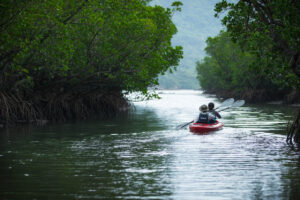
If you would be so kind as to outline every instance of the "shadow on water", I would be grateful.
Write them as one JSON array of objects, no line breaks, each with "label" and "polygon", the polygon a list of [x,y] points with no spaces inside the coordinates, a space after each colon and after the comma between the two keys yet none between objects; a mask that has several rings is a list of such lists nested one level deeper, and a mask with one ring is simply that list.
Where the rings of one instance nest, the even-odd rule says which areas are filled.
[{"label": "shadow on water", "polygon": [[158,118],[153,111],[146,109],[133,109],[130,113],[120,116],[116,119],[104,121],[93,120],[40,127],[25,127],[6,130],[1,133],[0,166],[0,199],[69,199],[132,198],[162,197],[171,195],[171,186],[168,181],[168,160],[172,158],[164,152],[165,145],[171,142],[160,136],[166,127]]},{"label": "shadow on water", "polygon": [[235,110],[229,110],[225,118],[226,126],[230,127],[239,128],[243,128],[248,130],[252,132],[265,132],[281,134],[286,134],[287,130],[287,124],[292,121],[296,113],[296,108],[292,107],[280,105],[262,104],[246,104],[245,106]]},{"label": "shadow on water", "polygon": [[286,163],[289,169],[285,175],[283,176],[281,181],[286,183],[285,185],[284,183],[286,194],[287,199],[296,200],[300,198],[300,189],[299,191],[300,185],[300,156],[294,160],[294,162],[291,161]]},{"label": "shadow on water", "polygon": [[10,140],[14,141],[20,139],[28,138],[29,139],[42,139],[44,136],[46,139],[50,137],[57,138],[77,138],[79,139],[88,135],[100,134],[121,133],[143,132],[152,131],[164,130],[167,126],[159,119],[154,111],[146,109],[141,109],[137,110],[135,106],[128,112],[119,114],[116,118],[104,120],[102,119],[85,120],[77,121],[66,123],[50,124],[43,126],[38,126],[38,127],[29,125],[16,127],[3,130],[0,130],[0,142],[6,142]]}]

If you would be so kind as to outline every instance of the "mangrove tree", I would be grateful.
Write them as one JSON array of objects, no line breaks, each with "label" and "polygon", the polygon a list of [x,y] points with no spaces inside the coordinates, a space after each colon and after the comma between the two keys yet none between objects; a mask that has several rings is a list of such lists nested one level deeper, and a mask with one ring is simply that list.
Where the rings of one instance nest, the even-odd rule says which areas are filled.
[{"label": "mangrove tree", "polygon": [[171,19],[173,12],[180,9],[180,2],[175,3],[173,9],[166,9],[159,6],[149,6],[147,0],[86,0],[82,1],[70,0],[31,0],[27,1],[11,0],[3,0],[0,4],[0,122],[7,124],[20,121],[33,122],[41,119],[54,120],[61,120],[85,118],[93,114],[109,116],[128,105],[123,93],[139,91],[147,95],[147,87],[157,85],[158,75],[177,65],[182,55],[182,50],[180,46],[173,47],[170,40],[177,30]]}]

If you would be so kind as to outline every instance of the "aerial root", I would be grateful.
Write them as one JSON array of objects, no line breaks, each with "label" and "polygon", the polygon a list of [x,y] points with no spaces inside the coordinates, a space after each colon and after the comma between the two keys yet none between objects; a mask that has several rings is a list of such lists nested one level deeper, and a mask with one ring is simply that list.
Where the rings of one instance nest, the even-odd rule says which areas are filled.
[{"label": "aerial root", "polygon": [[0,123],[6,124],[7,125],[13,123],[25,123],[29,122],[36,121],[39,116],[39,114],[35,108],[34,107],[32,103],[22,99],[20,96],[16,95],[9,94],[2,92],[0,92]]},{"label": "aerial root", "polygon": [[296,118],[295,119],[292,123],[291,125],[289,122],[288,128],[288,132],[286,141],[288,143],[286,144],[293,145],[294,143],[299,144],[300,142],[300,109],[299,111]]}]

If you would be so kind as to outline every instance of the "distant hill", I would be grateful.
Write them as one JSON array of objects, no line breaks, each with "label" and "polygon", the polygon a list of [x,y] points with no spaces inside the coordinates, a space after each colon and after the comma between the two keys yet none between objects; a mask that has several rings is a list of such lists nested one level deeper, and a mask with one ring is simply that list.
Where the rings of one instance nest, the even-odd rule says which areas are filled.
[{"label": "distant hill", "polygon": [[[174,37],[172,41],[174,46],[180,45],[183,46],[184,53],[184,57],[181,61],[177,71],[172,74],[168,73],[165,75],[159,77],[160,87],[166,89],[196,89],[200,87],[198,82],[196,79],[196,74],[195,65],[196,61],[201,60],[205,55],[204,49],[206,45],[205,41],[208,37],[217,35],[222,28],[220,19],[214,17],[214,5],[221,0],[203,0],[199,1],[193,0],[180,0],[183,4],[181,12],[177,12],[173,17],[173,21],[177,27],[178,33]],[[150,5],[159,5],[165,7],[171,7],[171,5],[174,0],[153,0]]]}]

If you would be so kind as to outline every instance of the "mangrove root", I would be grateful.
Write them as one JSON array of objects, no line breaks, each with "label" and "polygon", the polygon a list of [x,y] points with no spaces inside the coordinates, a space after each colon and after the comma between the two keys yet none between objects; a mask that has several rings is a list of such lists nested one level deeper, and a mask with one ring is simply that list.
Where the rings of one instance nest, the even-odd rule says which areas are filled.
[{"label": "mangrove root", "polygon": [[291,145],[293,145],[293,143],[295,143],[300,144],[300,109],[299,111],[296,118],[295,119],[289,128],[288,131],[286,142]]},{"label": "mangrove root", "polygon": [[0,123],[1,127],[8,126],[15,124],[25,124],[27,123],[44,124],[50,121],[65,121],[75,119],[85,119],[91,116],[111,117],[116,115],[120,111],[124,110],[124,107],[129,107],[129,105],[122,93],[99,94],[93,94],[82,97],[78,97],[74,94],[66,94],[60,95],[50,94],[46,102],[44,97],[34,96],[36,97],[30,99],[20,95],[4,93],[0,91]]}]

